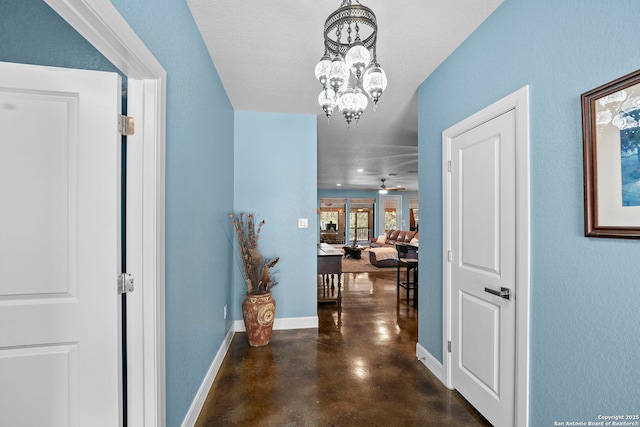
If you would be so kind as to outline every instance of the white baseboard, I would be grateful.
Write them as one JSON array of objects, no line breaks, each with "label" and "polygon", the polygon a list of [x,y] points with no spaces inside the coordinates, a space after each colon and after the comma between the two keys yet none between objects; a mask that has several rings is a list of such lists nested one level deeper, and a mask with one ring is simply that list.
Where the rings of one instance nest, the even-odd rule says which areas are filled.
[{"label": "white baseboard", "polygon": [[[182,423],[182,427],[193,427],[199,415],[209,391],[218,372],[229,348],[235,332],[244,332],[245,328],[243,320],[235,320],[231,325],[205,377],[202,382],[186,415]],[[318,328],[318,319],[315,315],[310,317],[288,318],[274,319],[274,330],[301,329],[314,328]]]},{"label": "white baseboard", "polygon": [[437,360],[434,356],[418,343],[416,346],[416,356],[420,362],[424,364],[443,384],[448,387],[447,384],[446,377],[445,377],[442,363]]},{"label": "white baseboard", "polygon": [[302,329],[314,328],[318,327],[318,316],[314,316],[310,317],[305,317],[274,319],[274,330]]},{"label": "white baseboard", "polygon": [[209,391],[229,348],[234,335],[235,334],[234,325],[232,324],[225,337],[205,377],[202,382],[186,415],[182,423],[182,427],[193,427],[199,415]]}]

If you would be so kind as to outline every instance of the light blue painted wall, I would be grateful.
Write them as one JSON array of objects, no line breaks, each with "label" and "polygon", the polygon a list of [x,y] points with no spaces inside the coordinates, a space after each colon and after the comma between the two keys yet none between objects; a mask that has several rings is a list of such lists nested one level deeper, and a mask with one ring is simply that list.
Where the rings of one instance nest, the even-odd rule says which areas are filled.
[{"label": "light blue painted wall", "polygon": [[[317,165],[317,141],[316,116],[269,113],[241,112],[237,111],[235,115],[235,206],[237,212],[253,212],[259,220],[266,220],[258,243],[265,256],[279,256],[278,273],[279,284],[273,288],[273,295],[277,305],[275,318],[317,317],[316,239],[317,221],[316,207]],[[234,267],[233,313],[234,319],[242,319],[240,306],[246,292],[246,287],[241,277],[240,270]],[[298,218],[308,218],[308,229],[298,228]]]},{"label": "light blue painted wall", "polygon": [[0,5],[0,61],[73,68],[114,72],[119,71],[91,45],[63,20],[42,0],[1,0]]},{"label": "light blue painted wall", "polygon": [[531,131],[531,312],[530,423],[532,427],[553,425],[554,421],[597,421],[597,415],[637,414],[640,408],[640,283],[638,268],[640,241],[584,238],[583,233],[583,181],[580,94],[640,68],[640,55],[636,46],[640,8],[636,0],[617,0],[612,2],[568,0],[506,0],[504,4],[439,67],[419,88],[419,146],[421,230],[434,238],[421,248],[421,269],[430,272],[421,276],[419,327],[419,343],[442,361],[442,272],[441,131],[525,85],[530,85]]},{"label": "light blue painted wall", "polygon": [[223,320],[223,308],[226,303],[231,308],[232,257],[227,244],[227,213],[233,209],[233,168],[234,112],[192,16],[186,2],[167,0],[146,1],[115,0],[111,1],[167,71],[166,202],[166,401],[168,426],[180,426],[230,326],[230,318]]}]

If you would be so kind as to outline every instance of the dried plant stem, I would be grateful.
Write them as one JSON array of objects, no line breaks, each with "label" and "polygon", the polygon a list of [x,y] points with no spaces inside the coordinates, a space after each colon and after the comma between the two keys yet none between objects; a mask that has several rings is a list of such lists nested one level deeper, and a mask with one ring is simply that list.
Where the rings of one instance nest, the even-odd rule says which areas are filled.
[{"label": "dried plant stem", "polygon": [[253,294],[263,294],[269,291],[271,287],[275,286],[277,283],[270,274],[270,269],[276,265],[280,258],[269,259],[262,256],[258,248],[258,241],[261,230],[265,222],[261,221],[256,228],[253,214],[241,213],[230,213],[229,215],[232,221],[238,244],[240,258],[242,266],[242,270],[247,288],[247,292]]}]

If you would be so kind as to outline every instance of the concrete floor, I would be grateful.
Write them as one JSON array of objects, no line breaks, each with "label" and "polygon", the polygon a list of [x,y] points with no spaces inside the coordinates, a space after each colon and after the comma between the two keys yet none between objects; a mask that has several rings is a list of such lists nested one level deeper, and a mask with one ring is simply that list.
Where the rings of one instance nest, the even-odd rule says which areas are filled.
[{"label": "concrete floor", "polygon": [[195,426],[385,426],[491,426],[457,392],[448,390],[416,359],[415,350],[417,339],[417,312],[411,303],[407,304],[401,288],[401,300],[397,302],[395,268],[375,273],[347,273],[343,275],[344,292],[341,311],[334,303],[320,303],[318,309],[319,329],[274,331],[270,345],[260,348],[249,347],[245,333],[237,333],[214,382]]}]

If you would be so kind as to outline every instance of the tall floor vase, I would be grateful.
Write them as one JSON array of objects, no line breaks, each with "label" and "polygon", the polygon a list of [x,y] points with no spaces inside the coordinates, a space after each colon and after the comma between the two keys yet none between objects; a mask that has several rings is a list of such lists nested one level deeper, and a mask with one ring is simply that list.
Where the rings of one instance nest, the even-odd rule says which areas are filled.
[{"label": "tall floor vase", "polygon": [[261,347],[266,345],[270,342],[275,314],[275,302],[272,297],[271,292],[257,295],[247,293],[246,297],[242,304],[243,317],[246,330],[248,336],[249,344],[254,347]]}]

